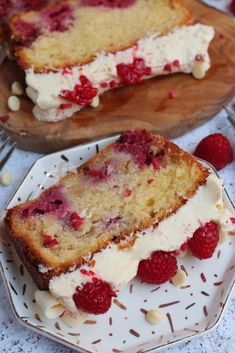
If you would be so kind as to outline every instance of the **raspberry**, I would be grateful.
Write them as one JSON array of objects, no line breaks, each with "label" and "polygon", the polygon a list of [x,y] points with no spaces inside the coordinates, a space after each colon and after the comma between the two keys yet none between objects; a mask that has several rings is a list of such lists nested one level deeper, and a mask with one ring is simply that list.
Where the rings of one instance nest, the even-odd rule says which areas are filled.
[{"label": "raspberry", "polygon": [[194,256],[200,259],[206,259],[212,257],[216,247],[219,240],[219,226],[213,221],[209,221],[211,222],[207,222],[204,226],[199,227],[194,233],[192,238],[188,240],[188,245],[191,251]]},{"label": "raspberry", "polygon": [[201,140],[201,141],[197,146],[195,150],[194,155],[207,161],[213,165],[218,171],[233,161],[233,153],[232,148],[228,139],[223,135],[219,133],[215,133],[208,136]]},{"label": "raspberry", "polygon": [[77,287],[76,292],[73,296],[73,299],[77,308],[85,312],[95,314],[102,314],[108,311],[111,305],[111,301],[112,297],[116,297],[116,293],[112,291],[109,285],[101,280],[97,280],[99,281],[85,283],[82,287]]},{"label": "raspberry", "polygon": [[151,257],[145,260],[143,260],[139,263],[137,275],[141,279],[148,283],[161,284],[171,279],[176,273],[178,268],[177,261],[175,257],[172,253],[168,252],[161,251],[157,251],[152,253]]},{"label": "raspberry", "polygon": [[145,65],[144,59],[140,58],[134,58],[133,62],[130,64],[125,64],[121,63],[116,66],[118,76],[119,76],[121,84],[132,84],[141,82],[143,76],[151,75],[151,68]]}]

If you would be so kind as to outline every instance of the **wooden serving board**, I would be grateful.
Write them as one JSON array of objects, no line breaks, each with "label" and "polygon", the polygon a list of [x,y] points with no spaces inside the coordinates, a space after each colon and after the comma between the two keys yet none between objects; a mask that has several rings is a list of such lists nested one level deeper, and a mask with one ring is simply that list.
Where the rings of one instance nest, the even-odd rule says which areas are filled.
[{"label": "wooden serving board", "polygon": [[[9,112],[7,108],[7,99],[10,94],[10,87],[12,82],[18,80],[24,82],[23,74],[14,62],[6,61],[0,69],[0,115],[8,114],[10,118],[2,127],[18,142],[18,146],[27,150],[46,153],[61,149],[90,140],[98,138],[132,128],[146,128],[160,133],[168,137],[175,137],[186,132],[208,120],[221,110],[222,106],[226,104],[235,94],[235,26],[232,19],[225,14],[209,7],[197,0],[187,0],[186,4],[199,22],[213,26],[216,30],[216,35],[210,47],[210,53],[212,61],[212,66],[205,79],[199,81],[187,74],[178,74],[155,78],[134,86],[126,87],[107,92],[101,97],[101,104],[97,109],[86,108],[69,119],[55,123],[44,123],[36,120],[31,113],[33,105],[27,97],[21,97],[21,108],[19,112]],[[168,93],[172,90],[176,91],[176,99],[168,99]]]}]

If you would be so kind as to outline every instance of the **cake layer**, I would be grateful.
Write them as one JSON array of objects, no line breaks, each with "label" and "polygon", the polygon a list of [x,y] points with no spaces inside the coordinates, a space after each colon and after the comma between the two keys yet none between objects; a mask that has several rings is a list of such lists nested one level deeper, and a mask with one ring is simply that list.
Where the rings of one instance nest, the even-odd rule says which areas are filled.
[{"label": "cake layer", "polygon": [[[155,229],[151,227],[141,232],[136,233],[136,237],[135,242],[131,249],[123,249],[117,244],[110,245],[93,256],[92,266],[85,265],[70,272],[52,278],[49,283],[50,294],[57,299],[56,305],[61,304],[58,316],[66,310],[78,315],[72,315],[76,322],[85,321],[87,316],[76,308],[73,296],[77,288],[92,280],[93,277],[99,278],[108,283],[113,290],[120,291],[130,280],[136,276],[139,262],[144,259],[148,258],[154,251],[170,251],[179,250],[183,244],[191,238],[196,230],[203,224],[212,220],[219,224],[221,232],[226,233],[234,229],[234,225],[231,221],[232,216],[229,210],[224,208],[222,196],[222,182],[214,175],[210,175],[205,185],[199,187],[198,191],[179,209],[177,213],[170,216],[161,222]],[[45,292],[37,292],[36,298],[40,298],[37,301],[41,308],[40,297],[45,297]],[[65,321],[71,314],[68,313],[65,316]],[[68,324],[72,325],[72,318]]]},{"label": "cake layer", "polygon": [[210,66],[210,59],[208,53],[209,44],[213,38],[214,34],[213,28],[205,25],[197,24],[196,25],[180,27],[163,36],[153,35],[140,40],[131,48],[114,53],[99,53],[95,59],[91,63],[84,65],[61,69],[54,72],[44,73],[35,73],[33,68],[26,70],[27,95],[32,99],[35,104],[33,111],[36,118],[43,121],[55,121],[67,118],[77,111],[88,105],[96,107],[99,103],[99,96],[105,91],[128,84],[138,83],[148,78],[156,76],[179,72],[192,73],[195,77],[199,79],[203,77]]},{"label": "cake layer", "polygon": [[172,143],[163,138],[144,131],[135,131],[122,134],[117,141],[102,151],[95,157],[77,169],[71,172],[52,187],[47,190],[36,200],[27,202],[8,211],[6,218],[6,223],[13,241],[19,253],[40,289],[47,289],[51,278],[72,268],[91,261],[90,256],[110,244],[119,243],[126,239],[124,246],[131,249],[135,240],[135,233],[152,226],[156,227],[161,221],[177,211],[188,199],[194,195],[200,185],[204,184],[208,175],[208,171],[192,157]]},{"label": "cake layer", "polygon": [[97,53],[103,52],[116,52],[132,46],[139,40],[153,33],[165,33],[177,26],[188,24],[192,22],[192,16],[184,6],[182,0],[87,0],[68,0],[42,10],[16,14],[10,21],[9,25],[12,39],[16,44],[16,52],[20,65],[25,69],[33,67],[36,72],[43,72],[67,66],[81,65],[90,62],[95,58]]}]

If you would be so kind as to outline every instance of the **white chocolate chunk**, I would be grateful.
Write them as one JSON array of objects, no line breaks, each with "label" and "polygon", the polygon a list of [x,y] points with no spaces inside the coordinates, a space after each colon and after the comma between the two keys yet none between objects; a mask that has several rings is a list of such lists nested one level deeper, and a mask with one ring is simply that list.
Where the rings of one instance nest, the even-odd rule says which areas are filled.
[{"label": "white chocolate chunk", "polygon": [[179,286],[183,285],[186,281],[187,275],[186,277],[186,273],[182,270],[178,270],[176,274],[171,280],[174,285]]},{"label": "white chocolate chunk", "polygon": [[85,313],[80,311],[79,313],[70,312],[66,310],[62,317],[63,322],[68,326],[72,328],[78,327],[79,326],[83,323],[88,319],[88,315]]},{"label": "white chocolate chunk", "polygon": [[59,317],[65,310],[64,308],[56,298],[51,295],[48,291],[43,291],[37,290],[35,293],[35,298],[36,302],[44,314],[48,319],[55,319]]},{"label": "white chocolate chunk", "polygon": [[207,71],[210,66],[210,64],[206,61],[198,61],[200,62],[196,62],[194,66],[192,71],[192,75],[195,77],[193,78],[200,79],[204,78]]},{"label": "white chocolate chunk", "polygon": [[226,241],[227,237],[227,233],[224,231],[220,231],[219,238],[219,243],[222,244]]},{"label": "white chocolate chunk", "polygon": [[93,100],[91,104],[90,103],[91,107],[95,108],[99,106],[99,98],[97,95]]},{"label": "white chocolate chunk", "polygon": [[12,97],[11,95],[8,99],[8,106],[11,111],[18,111],[20,108],[20,99],[17,97],[13,95]]},{"label": "white chocolate chunk", "polygon": [[164,317],[161,311],[157,310],[150,310],[146,313],[145,317],[146,321],[147,321],[151,324],[154,325],[161,324],[164,318]]},{"label": "white chocolate chunk", "polygon": [[7,186],[11,184],[13,180],[13,177],[11,173],[7,171],[5,172],[1,175],[0,181],[2,185]]},{"label": "white chocolate chunk", "polygon": [[11,93],[14,95],[18,96],[22,95],[24,91],[22,86],[20,82],[16,81],[12,83],[11,89]]}]

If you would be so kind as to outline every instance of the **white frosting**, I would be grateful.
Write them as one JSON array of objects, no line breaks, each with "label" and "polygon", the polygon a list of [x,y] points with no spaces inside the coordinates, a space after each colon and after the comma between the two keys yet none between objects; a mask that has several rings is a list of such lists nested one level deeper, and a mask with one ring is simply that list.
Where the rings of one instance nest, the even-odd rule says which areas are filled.
[{"label": "white frosting", "polygon": [[[43,121],[58,121],[72,116],[76,112],[83,108],[74,102],[70,108],[62,109],[59,107],[61,103],[71,103],[59,96],[63,90],[73,90],[75,85],[80,83],[80,76],[85,75],[98,90],[98,95],[111,88],[102,88],[99,84],[104,82],[109,84],[112,80],[118,80],[116,65],[123,63],[128,64],[132,63],[135,57],[144,59],[146,66],[150,67],[152,71],[151,75],[143,77],[146,79],[157,75],[170,74],[164,68],[166,64],[171,64],[171,73],[179,72],[192,73],[197,78],[203,78],[206,72],[210,67],[210,59],[208,53],[208,48],[210,43],[214,36],[214,28],[200,24],[196,24],[191,26],[185,26],[177,28],[168,34],[163,36],[156,34],[145,38],[138,41],[134,47],[114,53],[99,53],[94,61],[88,64],[80,66],[75,66],[70,69],[70,73],[64,74],[62,69],[55,72],[43,73],[35,73],[33,68],[26,71],[27,94],[35,104],[33,111],[36,118]],[[97,95],[90,105],[96,107],[98,104]],[[179,61],[180,65],[172,65],[175,60]],[[195,58],[200,55],[201,61]]]},{"label": "white frosting", "polygon": [[188,200],[186,204],[179,209],[177,213],[163,220],[155,229],[151,228],[141,232],[137,233],[137,239],[133,247],[129,249],[120,249],[117,244],[112,244],[100,252],[95,254],[93,258],[95,263],[94,267],[90,267],[86,265],[69,273],[62,274],[51,279],[49,285],[49,289],[52,295],[56,297],[65,308],[73,312],[77,311],[75,304],[72,297],[75,292],[77,287],[91,280],[88,275],[81,273],[81,269],[91,270],[99,277],[108,283],[115,290],[119,290],[132,279],[136,275],[139,261],[149,257],[153,251],[161,250],[166,251],[172,251],[178,249],[194,232],[203,223],[213,220],[219,222],[222,231],[227,231],[231,230],[235,227],[230,220],[231,214],[228,209],[223,208],[222,189],[223,191],[222,182],[214,175],[210,175],[205,186],[201,186],[193,197]]}]

